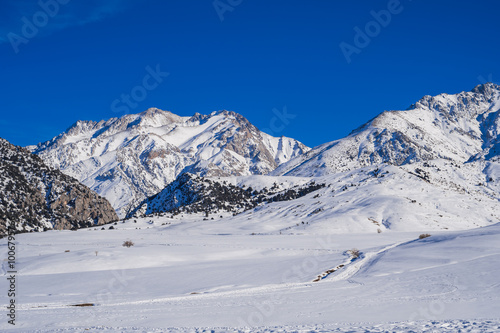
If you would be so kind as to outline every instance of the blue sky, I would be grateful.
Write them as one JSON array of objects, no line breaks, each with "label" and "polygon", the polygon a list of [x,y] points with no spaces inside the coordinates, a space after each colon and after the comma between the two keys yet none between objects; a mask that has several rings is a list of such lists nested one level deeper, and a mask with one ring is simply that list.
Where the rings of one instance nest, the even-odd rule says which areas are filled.
[{"label": "blue sky", "polygon": [[241,113],[259,128],[278,136],[283,135],[295,138],[310,146],[340,138],[384,110],[404,109],[426,94],[457,93],[487,81],[500,82],[499,42],[500,25],[498,1],[457,1],[393,0],[387,1],[269,0],[146,0],[142,1],[52,0],[33,1],[19,0],[0,1],[0,25],[1,101],[0,136],[18,145],[36,144],[56,136],[78,120],[100,120],[157,107],[185,116],[225,109]]}]

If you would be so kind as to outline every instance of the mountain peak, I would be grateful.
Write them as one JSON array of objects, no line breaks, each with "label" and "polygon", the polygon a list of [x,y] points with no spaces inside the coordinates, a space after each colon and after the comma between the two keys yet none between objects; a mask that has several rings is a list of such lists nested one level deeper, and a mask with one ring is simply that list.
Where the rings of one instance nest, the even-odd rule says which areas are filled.
[{"label": "mountain peak", "polygon": [[486,96],[492,96],[492,95],[500,93],[500,85],[490,82],[486,82],[488,83],[480,84],[478,85],[471,90],[471,92],[485,95]]},{"label": "mountain peak", "polygon": [[138,126],[145,127],[159,127],[182,122],[186,121],[186,117],[182,117],[175,114],[169,111],[165,111],[157,108],[150,108],[138,114],[126,115],[121,118],[130,123],[126,127]]},{"label": "mountain peak", "polygon": [[436,112],[442,115],[447,114],[451,117],[450,120],[456,120],[462,118],[472,120],[479,115],[493,111],[500,106],[500,86],[493,83],[486,83],[475,86],[471,91],[465,91],[455,94],[447,94],[445,93],[434,96],[426,95],[414,104],[409,107],[407,111],[418,109],[428,110],[432,112]]},{"label": "mountain peak", "polygon": [[178,121],[184,118],[182,117],[169,111],[163,110],[153,107],[152,107],[138,114],[137,115],[142,118],[147,118],[164,117],[170,119],[174,119]]},{"label": "mountain peak", "polygon": [[310,149],[298,141],[288,138],[276,138],[261,132],[244,117],[233,111],[222,110],[213,112],[208,115],[197,113],[190,117],[182,117],[168,111],[164,111],[157,108],[149,108],[143,112],[97,122],[89,121],[79,121],[66,132],[47,142],[39,145],[35,151],[50,164],[75,177],[109,199],[122,216],[126,213],[127,207],[159,191],[183,172],[189,171],[207,175],[216,174],[237,175],[265,174],[275,169],[277,165],[303,153]]},{"label": "mountain peak", "polygon": [[497,159],[500,151],[500,87],[492,82],[474,87],[471,91],[454,94],[442,94],[435,96],[425,96],[405,111],[385,111],[351,133],[348,137],[321,145],[304,155],[298,157],[277,168],[272,174],[279,175],[308,176],[329,174],[381,163],[396,165],[402,165],[435,159],[446,159],[460,163],[480,159],[491,161]]}]

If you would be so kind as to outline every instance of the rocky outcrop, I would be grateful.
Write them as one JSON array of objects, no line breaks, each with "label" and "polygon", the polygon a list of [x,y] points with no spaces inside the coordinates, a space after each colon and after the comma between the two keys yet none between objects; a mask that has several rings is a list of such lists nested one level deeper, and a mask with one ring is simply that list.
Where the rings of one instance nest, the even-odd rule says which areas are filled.
[{"label": "rocky outcrop", "polygon": [[52,229],[75,229],[108,223],[118,219],[116,213],[107,200],[101,197],[87,187],[81,184],[75,179],[64,174],[60,171],[49,167],[37,156],[32,154],[26,149],[12,145],[7,141],[0,138],[0,235],[5,235],[6,227],[13,228],[18,232],[41,231]]}]

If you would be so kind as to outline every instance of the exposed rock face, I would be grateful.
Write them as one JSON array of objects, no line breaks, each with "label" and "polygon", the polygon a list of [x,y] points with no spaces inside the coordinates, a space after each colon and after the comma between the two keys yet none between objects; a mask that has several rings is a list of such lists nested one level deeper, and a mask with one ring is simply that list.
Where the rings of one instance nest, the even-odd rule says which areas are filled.
[{"label": "exposed rock face", "polygon": [[395,165],[403,165],[437,159],[446,159],[461,163],[478,160],[498,161],[500,151],[500,86],[490,83],[475,87],[472,91],[453,95],[443,94],[436,96],[426,96],[405,111],[386,111],[353,132],[345,138],[324,144],[280,166],[270,174],[274,175],[318,176],[356,169],[356,168],[384,163]]},{"label": "exposed rock face", "polygon": [[50,165],[78,179],[101,195],[107,198],[122,217],[144,199],[159,192],[180,174],[188,172],[204,176],[219,176],[265,174],[273,170],[280,164],[310,149],[296,140],[284,137],[275,138],[260,131],[241,115],[230,111],[220,111],[205,115],[197,113],[191,117],[181,117],[167,111],[153,108],[139,114],[129,115],[98,122],[88,121],[79,121],[62,134],[49,141],[30,148]]},{"label": "exposed rock face", "polygon": [[49,167],[37,156],[32,154],[26,149],[12,145],[7,141],[0,138],[0,235],[5,235],[6,226],[13,227],[19,232],[32,231],[41,231],[49,229],[72,229],[108,223],[118,219],[114,210],[107,200],[101,197],[73,178],[64,174],[60,171]]}]

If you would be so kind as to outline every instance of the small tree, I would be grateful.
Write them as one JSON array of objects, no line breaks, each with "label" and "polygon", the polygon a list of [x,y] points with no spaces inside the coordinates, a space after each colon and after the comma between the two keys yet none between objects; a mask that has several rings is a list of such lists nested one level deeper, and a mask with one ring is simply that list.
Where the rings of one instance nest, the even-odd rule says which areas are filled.
[{"label": "small tree", "polygon": [[421,234],[420,236],[419,234],[419,239],[423,239],[432,236],[429,234]]},{"label": "small tree", "polygon": [[126,241],[121,245],[128,248],[130,248],[132,246],[134,246],[134,243],[132,241],[128,240]]}]

